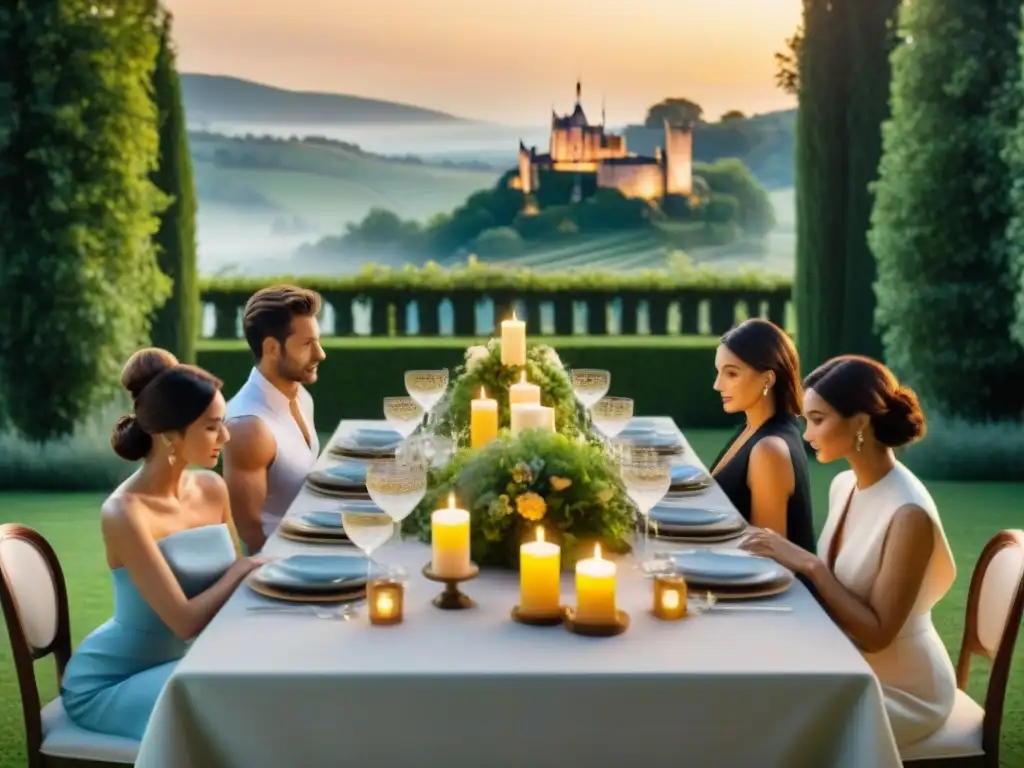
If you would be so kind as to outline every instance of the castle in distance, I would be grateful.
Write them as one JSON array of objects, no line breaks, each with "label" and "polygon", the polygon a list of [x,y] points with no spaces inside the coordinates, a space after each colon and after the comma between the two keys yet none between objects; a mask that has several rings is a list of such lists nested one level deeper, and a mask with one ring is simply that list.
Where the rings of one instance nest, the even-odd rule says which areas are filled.
[{"label": "castle in distance", "polygon": [[692,189],[692,126],[664,124],[664,147],[656,147],[654,157],[636,155],[627,151],[625,136],[605,132],[603,109],[601,124],[593,125],[589,123],[581,104],[581,83],[577,81],[575,107],[571,114],[560,116],[553,112],[548,153],[538,154],[536,147],[528,148],[520,141],[519,156],[519,174],[511,179],[510,184],[528,195],[540,187],[540,171],[573,174],[577,176],[572,199],[577,202],[580,197],[579,174],[596,174],[597,188],[616,188],[626,196],[658,201],[668,195],[690,196]]}]

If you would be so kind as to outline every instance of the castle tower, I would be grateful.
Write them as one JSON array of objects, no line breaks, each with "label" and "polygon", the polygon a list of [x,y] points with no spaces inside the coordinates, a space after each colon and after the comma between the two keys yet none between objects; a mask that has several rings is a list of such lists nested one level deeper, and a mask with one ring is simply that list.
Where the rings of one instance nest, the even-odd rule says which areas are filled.
[{"label": "castle tower", "polygon": [[533,166],[531,153],[520,140],[518,164],[519,170],[519,187],[524,195],[530,195],[533,191]]},{"label": "castle tower", "polygon": [[684,196],[691,196],[693,187],[692,168],[693,164],[692,153],[692,131],[690,126],[671,126],[666,119],[664,124],[665,130],[665,145],[663,158],[664,176],[664,190],[666,195],[672,194]]}]

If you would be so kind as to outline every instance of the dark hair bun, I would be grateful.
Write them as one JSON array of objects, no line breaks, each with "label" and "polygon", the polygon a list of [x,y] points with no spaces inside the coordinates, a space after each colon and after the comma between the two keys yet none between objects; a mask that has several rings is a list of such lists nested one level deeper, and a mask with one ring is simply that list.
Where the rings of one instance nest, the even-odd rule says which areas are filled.
[{"label": "dark hair bun", "polygon": [[872,418],[872,424],[875,436],[879,443],[894,448],[904,446],[924,436],[926,432],[926,420],[916,395],[911,388],[900,386],[887,398],[886,411]]},{"label": "dark hair bun", "polygon": [[144,388],[158,376],[162,373],[178,365],[178,361],[174,355],[167,351],[159,348],[145,348],[134,352],[123,368],[121,379],[122,384],[131,394],[133,399],[137,399]]},{"label": "dark hair bun", "polygon": [[152,437],[143,430],[134,414],[127,414],[120,417],[114,427],[111,439],[111,445],[116,454],[127,461],[139,461],[149,453],[153,442]]}]

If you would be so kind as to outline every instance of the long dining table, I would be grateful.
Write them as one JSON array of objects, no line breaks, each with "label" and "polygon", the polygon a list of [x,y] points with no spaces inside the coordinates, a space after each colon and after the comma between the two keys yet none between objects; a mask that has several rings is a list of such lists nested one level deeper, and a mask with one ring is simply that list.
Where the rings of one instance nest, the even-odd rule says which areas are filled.
[{"label": "long dining table", "polygon": [[[651,585],[627,555],[618,560],[617,601],[632,617],[627,632],[607,639],[578,636],[560,627],[525,626],[509,619],[519,590],[517,573],[487,570],[462,586],[477,607],[459,611],[441,611],[430,603],[441,586],[420,576],[431,550],[419,541],[392,541],[373,554],[383,564],[404,566],[409,573],[402,624],[373,626],[362,611],[354,620],[249,610],[268,601],[243,584],[191,646],[157,702],[136,762],[138,768],[389,767],[500,768],[590,766],[696,766],[703,768],[895,768],[901,764],[884,709],[880,686],[864,659],[798,580],[784,594],[758,602],[789,606],[787,612],[712,612],[667,622],[650,615]],[[332,545],[299,543],[274,534],[263,551],[272,556],[335,551]],[[331,507],[331,501],[304,488],[286,513],[290,517]],[[733,508],[715,483],[692,502],[699,507]],[[339,425],[328,446],[355,429],[384,426],[380,421],[345,420]],[[565,573],[562,586],[563,602],[573,604],[573,576]],[[680,432],[687,461],[704,466]],[[325,447],[316,469],[338,462]]]}]

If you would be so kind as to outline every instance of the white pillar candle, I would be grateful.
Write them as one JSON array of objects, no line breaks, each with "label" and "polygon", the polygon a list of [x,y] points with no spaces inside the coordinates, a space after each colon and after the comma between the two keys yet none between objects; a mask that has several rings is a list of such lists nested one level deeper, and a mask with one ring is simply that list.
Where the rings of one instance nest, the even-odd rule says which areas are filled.
[{"label": "white pillar candle", "polygon": [[545,429],[549,431],[555,431],[554,408],[533,404],[515,404],[510,407],[510,432],[515,434],[524,429]]},{"label": "white pillar candle", "polygon": [[501,363],[505,366],[523,366],[526,362],[526,333],[525,322],[518,320],[513,310],[513,318],[501,322]]},{"label": "white pillar candle", "polygon": [[509,401],[510,405],[517,404],[533,404],[540,405],[541,392],[539,386],[526,381],[526,372],[522,371],[520,382],[513,384],[509,387]]}]

